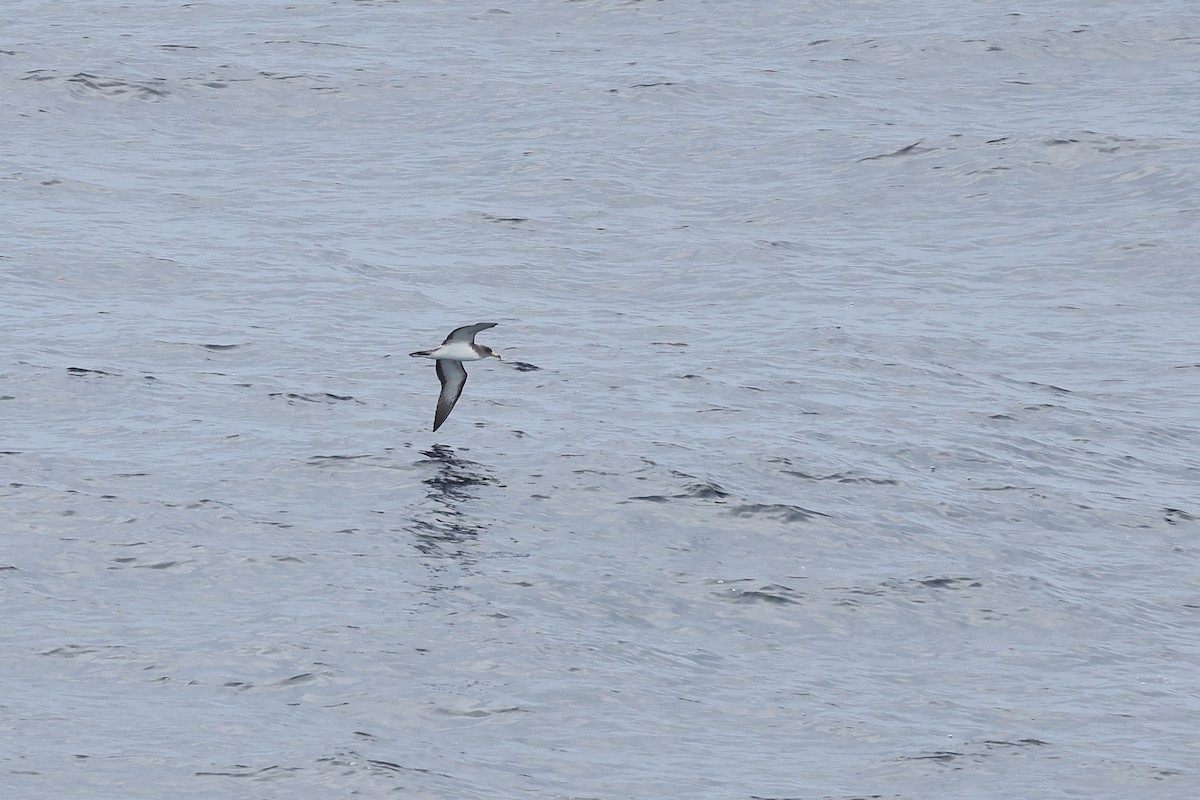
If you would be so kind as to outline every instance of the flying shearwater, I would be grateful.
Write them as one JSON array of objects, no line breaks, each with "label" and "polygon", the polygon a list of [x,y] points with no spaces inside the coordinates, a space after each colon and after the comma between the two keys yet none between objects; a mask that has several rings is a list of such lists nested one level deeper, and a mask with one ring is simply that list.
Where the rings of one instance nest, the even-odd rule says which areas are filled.
[{"label": "flying shearwater", "polygon": [[475,344],[474,339],[477,332],[497,326],[494,322],[464,326],[453,330],[439,347],[429,350],[410,353],[411,357],[426,357],[436,360],[436,371],[441,384],[441,388],[436,407],[433,428],[434,433],[444,423],[460,396],[468,376],[462,362],[480,360],[491,357],[501,360],[501,356],[486,345]]}]

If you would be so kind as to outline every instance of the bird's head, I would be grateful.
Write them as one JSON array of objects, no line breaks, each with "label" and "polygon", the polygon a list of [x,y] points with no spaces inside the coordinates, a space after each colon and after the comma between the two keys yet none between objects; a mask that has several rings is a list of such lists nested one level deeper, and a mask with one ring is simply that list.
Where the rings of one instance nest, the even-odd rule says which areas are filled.
[{"label": "bird's head", "polygon": [[500,354],[496,352],[486,345],[482,347],[485,352],[485,357],[493,357],[499,360],[503,360]]}]

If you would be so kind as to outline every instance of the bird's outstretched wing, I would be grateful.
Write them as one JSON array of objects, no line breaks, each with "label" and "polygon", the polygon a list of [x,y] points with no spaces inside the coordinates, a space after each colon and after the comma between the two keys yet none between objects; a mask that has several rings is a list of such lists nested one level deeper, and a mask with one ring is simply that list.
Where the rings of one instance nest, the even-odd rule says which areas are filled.
[{"label": "bird's outstretched wing", "polygon": [[479,323],[458,328],[452,331],[442,343],[443,345],[455,342],[473,343],[477,333],[483,330],[494,327],[498,324],[490,321],[489,323]]},{"label": "bird's outstretched wing", "polygon": [[461,361],[440,359],[436,361],[436,371],[441,384],[441,389],[437,402],[433,429],[435,433],[448,417],[460,396],[467,379],[467,374]]}]

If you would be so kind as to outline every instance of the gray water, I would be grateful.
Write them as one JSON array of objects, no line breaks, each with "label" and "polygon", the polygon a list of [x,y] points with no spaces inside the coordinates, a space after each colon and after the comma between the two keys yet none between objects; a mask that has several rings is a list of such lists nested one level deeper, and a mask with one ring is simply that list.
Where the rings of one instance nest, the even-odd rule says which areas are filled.
[{"label": "gray water", "polygon": [[[239,0],[191,3],[16,0],[0,8],[1,112],[0,515],[0,789],[5,797],[204,798],[1192,798],[1200,781],[1200,421],[1200,280],[1200,13],[1190,1],[1070,3],[528,0],[511,4]],[[477,320],[500,323],[479,337],[507,359],[475,364],[459,407],[436,435],[430,433],[437,384],[431,364],[406,356]]]}]

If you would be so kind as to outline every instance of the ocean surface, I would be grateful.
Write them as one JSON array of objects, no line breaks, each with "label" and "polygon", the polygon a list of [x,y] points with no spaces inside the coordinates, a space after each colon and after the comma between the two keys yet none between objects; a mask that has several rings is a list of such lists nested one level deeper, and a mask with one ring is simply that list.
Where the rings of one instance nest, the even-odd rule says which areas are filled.
[{"label": "ocean surface", "polygon": [[[0,796],[15,798],[413,798],[479,800],[800,800],[868,798],[1195,798],[1200,770],[1200,7],[1186,0],[1127,2],[528,0],[513,2],[9,0],[0,12]],[[433,435],[434,366],[406,354],[436,345],[454,326],[495,321],[479,338],[506,358],[477,364],[450,420]]]}]

